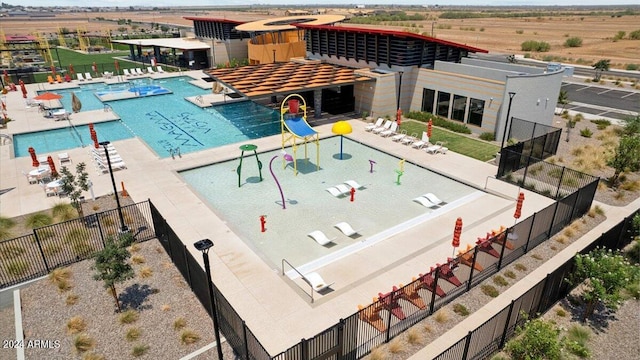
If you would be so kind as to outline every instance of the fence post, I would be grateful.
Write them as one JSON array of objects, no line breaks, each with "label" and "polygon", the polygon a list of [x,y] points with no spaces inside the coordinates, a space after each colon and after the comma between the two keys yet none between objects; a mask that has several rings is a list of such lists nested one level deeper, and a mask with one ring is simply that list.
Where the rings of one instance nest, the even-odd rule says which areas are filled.
[{"label": "fence post", "polygon": [[[527,163],[524,170],[523,177],[522,182],[523,180],[522,187],[525,188],[526,188],[526,180],[530,163],[532,157],[533,156],[529,155],[527,157]],[[533,150],[533,146],[532,144],[532,148]]]},{"label": "fence post", "polygon": [[579,188],[576,193],[576,197],[573,204],[572,203],[572,208],[570,216],[570,221],[572,221],[575,219],[576,205],[580,196],[583,191],[583,188]]},{"label": "fence post", "polygon": [[51,272],[49,267],[44,253],[39,239],[37,235],[36,229],[33,229],[34,236],[40,253],[42,257],[47,273]]},{"label": "fence post", "polygon": [[462,356],[462,360],[466,360],[468,355],[468,351],[469,349],[472,332],[470,330],[467,335],[463,352]]},{"label": "fence post", "polygon": [[300,358],[302,360],[308,360],[308,350],[307,341],[304,339],[306,338],[302,338],[300,342],[300,353],[301,351]]},{"label": "fence post", "polygon": [[475,266],[478,253],[478,247],[477,245],[474,249],[474,254],[471,267],[468,281],[467,286],[467,292],[470,291],[473,277],[474,268]]},{"label": "fence post", "polygon": [[97,215],[99,214],[93,214],[94,217],[95,215],[96,221],[96,222],[103,245],[103,248],[106,247],[105,238],[104,240],[104,235],[100,221],[100,216]]},{"label": "fence post", "polygon": [[552,219],[551,219],[549,228],[547,232],[547,239],[551,237],[553,235],[552,232],[553,228],[555,224],[555,220],[557,213],[558,208],[560,203],[557,201],[553,204],[555,205],[553,214]]},{"label": "fence post", "polygon": [[563,166],[562,168],[561,175],[559,178],[559,182],[556,193],[555,198],[556,199],[558,198],[560,191],[564,174],[565,172],[566,167]]},{"label": "fence post", "polygon": [[510,304],[507,316],[507,318],[501,340],[498,347],[500,349],[502,349],[504,345],[506,338],[512,313],[515,301],[516,300],[512,300]]},{"label": "fence post", "polygon": [[524,253],[525,255],[528,251],[529,246],[532,235],[532,230],[535,223],[535,219],[537,212],[536,212],[532,215],[532,219],[530,229],[529,229],[527,241],[524,247]]},{"label": "fence post", "polygon": [[245,359],[250,359],[249,352],[249,350],[247,338],[247,328],[246,323],[243,319],[242,321],[243,335],[244,346],[245,354]]},{"label": "fence post", "polygon": [[345,320],[341,318],[339,321],[337,329],[337,339],[338,343],[337,346],[338,350],[337,357],[338,359],[342,359],[344,355],[344,332]]},{"label": "fence post", "polygon": [[507,229],[504,234],[505,238],[504,237],[503,243],[501,248],[499,260],[497,268],[499,271],[502,267],[502,263],[504,254],[505,247],[508,240],[508,236],[511,231],[512,227],[511,228],[507,228]]},{"label": "fence post", "polygon": [[[395,294],[391,293],[388,295],[389,299],[389,309],[388,313],[387,324],[388,324],[386,334],[385,343],[388,343],[390,339],[391,322],[392,318],[392,313],[391,308],[392,304],[391,303],[391,299],[394,295]],[[377,301],[382,301],[382,299],[380,299]],[[386,301],[386,300],[387,299],[383,300]]]},{"label": "fence post", "polygon": [[437,267],[434,276],[434,283],[432,291],[432,295],[431,302],[429,310],[429,315],[433,314],[434,311],[437,286],[438,279],[439,275],[439,267]]}]

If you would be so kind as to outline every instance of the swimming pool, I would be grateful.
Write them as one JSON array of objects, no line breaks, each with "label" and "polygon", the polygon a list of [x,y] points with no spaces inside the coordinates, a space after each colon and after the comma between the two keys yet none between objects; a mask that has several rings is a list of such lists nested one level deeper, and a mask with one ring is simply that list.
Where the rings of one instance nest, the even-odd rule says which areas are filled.
[{"label": "swimming pool", "polygon": [[[72,111],[71,93],[75,93],[82,103],[82,110],[102,110],[106,104],[99,100],[97,93],[128,92],[131,86],[151,92],[161,88],[170,91],[161,95],[109,101],[108,104],[134,134],[139,137],[153,149],[159,157],[167,157],[171,155],[171,151],[179,148],[183,154],[257,138],[273,135],[280,132],[279,116],[278,112],[249,101],[236,102],[203,109],[185,100],[184,98],[209,93],[209,91],[197,87],[189,83],[192,77],[179,77],[154,80],[148,79],[138,79],[126,84],[107,85],[103,83],[97,83],[82,85],[78,88],[56,91],[64,97],[60,100],[65,109]],[[67,139],[66,148],[77,147],[77,142],[72,139]],[[118,140],[110,136],[106,140]]]},{"label": "swimming pool", "polygon": [[[92,145],[89,129],[87,125],[82,126],[70,127],[14,135],[13,141],[14,147],[15,157],[29,156],[28,147],[34,147],[37,153],[42,154],[84,146]],[[135,137],[130,131],[118,121],[111,121],[107,122],[97,123],[93,126],[98,134],[109,134],[110,141],[121,140]]]},{"label": "swimming pool", "polygon": [[[353,253],[364,247],[369,246],[484,196],[484,192],[409,162],[402,162],[399,158],[349,139],[344,139],[344,160],[339,159],[340,137],[332,137],[320,141],[320,170],[316,170],[316,145],[309,144],[308,160],[299,158],[305,153],[301,148],[298,153],[298,175],[294,177],[292,165],[288,164],[283,168],[283,157],[280,149],[259,154],[259,159],[263,165],[262,172],[263,180],[259,182],[259,172],[254,155],[244,155],[239,188],[236,170],[239,164],[237,159],[179,172],[184,180],[238,236],[274,269],[279,269],[284,258],[304,273]],[[348,180],[354,180],[364,187],[354,193],[354,202],[347,196],[336,199],[326,189]],[[437,209],[427,208],[411,200],[429,191],[435,194],[447,204]],[[321,246],[306,235],[318,229],[335,241],[329,246]],[[361,236],[347,237],[333,226],[341,222],[348,222]],[[269,171],[274,171],[283,192],[286,208],[283,209],[279,190]],[[261,232],[259,218],[266,215],[266,232]],[[397,171],[402,167],[405,171],[397,185]]]}]

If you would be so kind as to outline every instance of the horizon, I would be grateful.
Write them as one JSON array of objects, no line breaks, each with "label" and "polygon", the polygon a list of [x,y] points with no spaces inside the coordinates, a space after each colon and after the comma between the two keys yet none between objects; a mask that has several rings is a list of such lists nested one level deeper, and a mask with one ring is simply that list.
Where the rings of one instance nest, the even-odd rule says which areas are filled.
[{"label": "horizon", "polygon": [[16,5],[9,2],[2,2],[5,4],[18,7],[77,7],[81,8],[128,7],[210,7],[247,6],[294,6],[298,7],[305,6],[321,7],[336,6],[346,7],[358,5],[373,6],[387,6],[391,5],[406,6],[444,7],[449,6],[462,7],[466,6],[485,7],[538,7],[542,6],[553,7],[577,7],[604,6],[608,7],[623,6],[640,6],[637,0],[614,0],[614,5],[606,0],[576,0],[564,1],[542,0],[531,0],[525,5],[521,1],[511,0],[467,0],[462,4],[455,0],[435,1],[423,1],[407,0],[403,1],[385,0],[360,0],[349,3],[339,0],[326,0],[321,3],[316,1],[276,0],[269,0],[256,2],[243,0],[225,0],[212,4],[212,1],[205,1],[197,0],[186,6],[183,1],[173,0],[103,0],[99,6],[94,5],[88,6],[85,1],[73,0],[61,0],[54,4],[49,0],[25,0]]}]

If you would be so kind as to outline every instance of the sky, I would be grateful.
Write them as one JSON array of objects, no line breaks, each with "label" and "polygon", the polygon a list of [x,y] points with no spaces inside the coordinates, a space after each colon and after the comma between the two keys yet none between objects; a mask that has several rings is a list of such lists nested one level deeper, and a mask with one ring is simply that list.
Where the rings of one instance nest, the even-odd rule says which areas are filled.
[{"label": "sky", "polygon": [[441,1],[425,0],[261,0],[257,1],[237,0],[192,0],[188,1],[180,0],[103,0],[98,3],[89,3],[85,0],[3,0],[2,2],[12,5],[35,6],[76,6],[80,7],[87,6],[121,7],[138,6],[158,6],[162,7],[169,6],[212,6],[266,4],[297,5],[315,5],[328,6],[334,4],[385,4],[412,5],[454,5],[461,6],[465,5],[480,6],[510,6],[519,5],[526,6],[555,5],[559,6],[580,5],[584,6],[595,5],[609,5],[613,4],[626,5],[636,5],[640,4],[639,0],[461,0],[447,0]]}]

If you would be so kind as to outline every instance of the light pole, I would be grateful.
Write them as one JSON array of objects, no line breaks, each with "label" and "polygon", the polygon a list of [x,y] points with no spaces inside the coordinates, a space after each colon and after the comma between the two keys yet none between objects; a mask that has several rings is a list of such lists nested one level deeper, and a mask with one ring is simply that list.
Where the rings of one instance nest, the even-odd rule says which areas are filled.
[{"label": "light pole", "polygon": [[516,94],[515,92],[509,92],[509,101],[507,113],[507,118],[506,118],[504,130],[501,145],[501,151],[504,146],[505,139],[507,135],[507,129],[509,125],[509,119],[512,102],[513,99]]},{"label": "light pole", "polygon": [[214,295],[212,281],[208,252],[213,245],[214,245],[212,241],[208,239],[204,239],[194,243],[194,246],[197,250],[202,252],[206,274],[210,298],[211,302],[210,304],[213,317],[214,331],[215,332],[216,346],[219,360],[223,360],[223,356],[221,348],[221,343],[219,330],[217,313],[216,308],[215,296]]},{"label": "light pole", "polygon": [[103,146],[111,179],[115,197],[117,205],[117,209],[121,225],[121,233],[125,233],[129,231],[128,227],[125,224],[120,203],[114,176],[112,168],[109,154],[108,149],[109,141],[104,141],[99,143],[99,145]]}]

